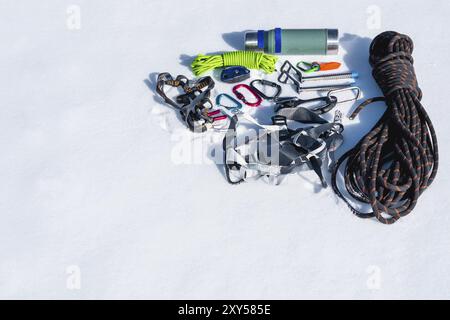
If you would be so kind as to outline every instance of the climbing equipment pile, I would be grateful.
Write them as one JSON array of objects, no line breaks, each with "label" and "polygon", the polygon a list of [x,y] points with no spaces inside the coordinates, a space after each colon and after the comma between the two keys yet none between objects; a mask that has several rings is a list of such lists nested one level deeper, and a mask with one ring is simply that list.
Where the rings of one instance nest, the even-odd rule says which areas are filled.
[{"label": "climbing equipment pile", "polygon": [[[336,109],[332,121],[325,115],[343,103],[353,103],[361,97],[361,89],[354,85],[359,75],[355,72],[328,73],[341,67],[339,62],[311,62],[299,61],[295,66],[288,59],[276,70],[277,57],[263,52],[243,51],[229,52],[213,56],[198,55],[191,64],[193,73],[197,76],[216,68],[221,68],[220,81],[232,85],[229,93],[219,93],[212,104],[211,93],[215,85],[211,76],[191,80],[181,74],[174,78],[168,73],[161,73],[157,78],[156,92],[165,102],[179,111],[183,122],[193,132],[204,132],[209,129],[225,133],[222,144],[224,165],[226,178],[230,184],[238,184],[244,181],[266,178],[270,183],[279,184],[288,175],[311,169],[316,173],[323,188],[328,187],[324,167],[331,173],[331,182],[334,191],[351,209],[358,217],[374,217],[384,224],[392,223],[413,210],[420,195],[432,182],[436,175],[438,164],[438,150],[436,136],[432,123],[420,101],[422,95],[415,76],[412,57],[413,43],[409,37],[393,32],[384,32],[375,38],[370,47],[370,62],[373,68],[373,75],[385,96],[367,100],[354,110],[349,119],[353,119],[364,107],[373,102],[385,101],[387,109],[375,126],[355,147],[346,152],[337,160],[335,153],[344,142],[342,112]],[[254,43],[258,43],[258,48],[268,52],[278,53],[291,50],[290,45],[282,44],[282,38],[291,42],[294,36],[311,40],[310,45],[298,45],[294,50],[304,52],[311,50],[329,53],[337,52],[334,36],[338,35],[336,29],[300,30],[282,30],[278,28],[271,31],[260,31],[246,35],[246,46],[254,50]],[[271,124],[261,124],[249,112],[259,108],[264,101],[274,109]],[[249,84],[243,83],[251,77],[250,69],[260,69],[267,73],[278,71],[278,83],[263,79],[252,79]],[[356,209],[353,203],[357,201],[371,205],[373,211],[366,213]],[[282,97],[283,85],[293,85],[298,95]],[[165,90],[166,86],[178,88],[183,92],[171,100]],[[241,135],[243,127],[238,131],[239,126],[244,120],[258,129],[252,134],[250,129]],[[343,184],[349,196],[343,194],[338,175],[343,166]],[[305,92],[316,92],[318,96],[306,99],[300,96]],[[327,83],[311,86],[304,83],[316,83],[322,81]],[[323,42],[323,36],[330,38]],[[276,48],[270,46],[273,41]]]},{"label": "climbing equipment pile", "polygon": [[241,82],[246,80],[250,78],[250,70],[242,66],[233,66],[225,68],[221,71],[221,75],[220,79],[222,82],[231,83]]},{"label": "climbing equipment pile", "polygon": [[237,184],[250,179],[257,179],[261,177],[266,177],[275,184],[279,184],[286,175],[299,172],[306,166],[317,174],[324,188],[328,187],[322,172],[322,163],[326,158],[326,154],[334,161],[334,152],[343,142],[342,134],[343,129],[338,112],[333,123],[329,123],[293,130],[288,128],[287,120],[298,120],[277,114],[272,119],[273,124],[269,126],[259,125],[263,130],[253,139],[239,145],[236,132],[239,117],[235,115],[232,119],[230,125],[223,141],[224,159],[227,180],[232,184]]}]

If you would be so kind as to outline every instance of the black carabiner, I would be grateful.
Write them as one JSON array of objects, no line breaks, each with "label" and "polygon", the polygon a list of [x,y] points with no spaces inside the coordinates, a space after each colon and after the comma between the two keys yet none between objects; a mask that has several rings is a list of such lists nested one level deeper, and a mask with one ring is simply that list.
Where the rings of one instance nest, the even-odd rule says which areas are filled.
[{"label": "black carabiner", "polygon": [[[281,93],[281,86],[277,84],[277,83],[262,79],[257,79],[252,81],[251,80],[250,86],[258,95],[264,99],[269,100],[274,100],[278,98]],[[268,96],[260,90],[255,86],[255,83],[259,83],[262,86],[269,86],[273,88],[276,88],[276,91],[274,95],[270,96]]]}]

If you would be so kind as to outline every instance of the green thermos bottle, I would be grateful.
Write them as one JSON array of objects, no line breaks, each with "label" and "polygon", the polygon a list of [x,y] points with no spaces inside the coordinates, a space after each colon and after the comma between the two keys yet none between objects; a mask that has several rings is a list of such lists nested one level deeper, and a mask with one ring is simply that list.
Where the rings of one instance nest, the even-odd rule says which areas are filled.
[{"label": "green thermos bottle", "polygon": [[267,31],[262,30],[254,31],[249,31],[245,33],[245,50],[256,51],[261,51],[272,54],[301,55],[328,55],[337,54],[339,46],[338,33],[338,29],[286,29],[277,28]]}]

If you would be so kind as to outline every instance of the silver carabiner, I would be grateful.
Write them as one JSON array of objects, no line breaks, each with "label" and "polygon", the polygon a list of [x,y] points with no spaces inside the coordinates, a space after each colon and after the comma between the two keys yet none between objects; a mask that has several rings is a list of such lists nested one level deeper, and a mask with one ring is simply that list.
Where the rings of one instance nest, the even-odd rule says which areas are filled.
[{"label": "silver carabiner", "polygon": [[341,93],[339,92],[349,91],[356,92],[356,94],[354,98],[349,99],[341,101],[340,102],[338,98],[337,104],[348,102],[355,101],[359,99],[361,94],[361,90],[360,88],[356,86],[351,86],[353,87],[344,88],[340,89],[330,90],[327,95],[328,98],[331,98],[332,96],[337,97],[333,95],[336,93]]}]

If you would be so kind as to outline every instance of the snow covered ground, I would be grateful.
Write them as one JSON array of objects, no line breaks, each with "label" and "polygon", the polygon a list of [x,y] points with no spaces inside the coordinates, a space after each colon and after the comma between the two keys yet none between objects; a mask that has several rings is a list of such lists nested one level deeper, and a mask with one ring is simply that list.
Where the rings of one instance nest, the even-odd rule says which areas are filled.
[{"label": "snow covered ground", "polygon": [[[445,0],[427,1],[218,1],[23,1],[1,0],[0,5],[0,129],[0,213],[0,298],[174,298],[209,299],[388,298],[450,298],[449,142],[448,67],[449,38],[447,34],[450,2]],[[440,143],[441,167],[434,185],[425,192],[411,215],[390,226],[355,217],[330,189],[321,190],[313,173],[290,177],[279,187],[259,181],[232,186],[227,183],[219,167],[205,155],[207,150],[193,147],[198,136],[191,135],[178,120],[174,112],[155,97],[153,89],[156,75],[164,71],[192,76],[188,66],[196,54],[242,49],[242,31],[250,29],[269,29],[279,26],[285,28],[339,28],[342,37],[340,55],[330,59],[343,61],[345,68],[359,72],[362,77],[359,83],[366,97],[377,96],[379,91],[371,76],[367,59],[370,40],[383,30],[395,30],[410,35],[415,43],[414,59],[419,82],[424,93],[423,102],[435,125]],[[346,121],[345,144],[341,151],[348,149],[375,123],[382,111],[375,106],[367,109],[356,121]],[[270,107],[265,106],[255,115],[263,122],[270,118]],[[231,87],[218,83],[213,93],[228,92]],[[220,143],[220,134],[208,136],[209,144]],[[353,106],[344,105],[339,108],[346,114]],[[253,77],[267,77],[254,70]]]}]

